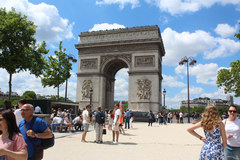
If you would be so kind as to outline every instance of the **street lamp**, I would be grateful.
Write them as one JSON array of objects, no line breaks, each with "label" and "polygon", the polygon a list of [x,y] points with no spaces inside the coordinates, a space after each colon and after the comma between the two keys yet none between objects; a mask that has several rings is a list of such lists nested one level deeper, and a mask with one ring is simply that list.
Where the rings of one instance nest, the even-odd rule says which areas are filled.
[{"label": "street lamp", "polygon": [[187,63],[187,92],[188,98],[187,102],[188,106],[188,123],[190,123],[190,103],[189,96],[190,98],[189,89],[189,69],[188,67],[189,65],[192,66],[198,61],[195,60],[191,57],[185,57],[187,56],[183,57],[179,63],[179,65],[185,65],[183,64]]},{"label": "street lamp", "polygon": [[93,89],[91,87],[89,91],[90,97],[90,105],[92,108],[92,99]]},{"label": "street lamp", "polygon": [[164,88],[163,93],[164,99],[163,97],[164,101],[163,105],[165,108],[165,100],[166,90]]},{"label": "street lamp", "polygon": [[[76,60],[72,54],[68,54],[70,55],[67,55],[69,61],[73,61],[71,62],[76,63],[77,62],[77,58]],[[68,83],[68,79],[66,79],[66,83],[65,92],[65,103],[67,100],[67,89]]]}]

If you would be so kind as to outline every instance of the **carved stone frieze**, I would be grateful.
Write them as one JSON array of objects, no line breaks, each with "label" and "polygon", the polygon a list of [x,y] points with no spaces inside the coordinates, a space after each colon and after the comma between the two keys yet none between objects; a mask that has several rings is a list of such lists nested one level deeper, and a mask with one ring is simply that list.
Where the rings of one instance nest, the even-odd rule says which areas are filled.
[{"label": "carved stone frieze", "polygon": [[88,32],[84,32],[80,34],[80,43],[84,44],[85,43],[94,43],[108,41],[106,42],[115,41],[131,40],[135,39],[139,40],[140,39],[155,38],[159,38],[159,30],[157,26],[151,26],[147,27],[136,27],[132,29],[127,28],[114,30],[106,31]]},{"label": "carved stone frieze", "polygon": [[101,56],[101,66],[107,61],[112,59],[116,59],[121,58],[125,60],[130,64],[131,64],[131,60],[132,58],[130,57],[133,57],[129,54],[125,54],[127,55],[113,55]]},{"label": "carved stone frieze", "polygon": [[84,80],[83,82],[82,89],[81,94],[82,92],[82,100],[86,99],[90,99],[90,90],[93,86],[93,84],[91,80]]},{"label": "carved stone frieze", "polygon": [[149,43],[145,44],[143,43],[141,44],[129,44],[113,46],[107,46],[103,47],[99,46],[86,47],[86,49],[83,45],[83,47],[80,47],[80,52],[78,53],[82,55],[85,54],[92,54],[105,53],[122,52],[131,52],[144,51],[155,50],[159,50],[159,43]]},{"label": "carved stone frieze", "polygon": [[141,79],[143,80],[138,79],[136,83],[138,84],[138,90],[137,95],[139,98],[140,99],[145,99],[149,100],[151,96],[152,92],[151,94],[151,86],[152,88],[151,82],[152,84],[151,80],[145,79]]},{"label": "carved stone frieze", "polygon": [[153,55],[149,55],[151,56],[136,56],[135,59],[135,67],[154,67],[155,65],[155,56]]},{"label": "carved stone frieze", "polygon": [[97,69],[97,61],[98,63],[97,58],[93,58],[95,59],[81,59],[80,65],[80,69]]}]

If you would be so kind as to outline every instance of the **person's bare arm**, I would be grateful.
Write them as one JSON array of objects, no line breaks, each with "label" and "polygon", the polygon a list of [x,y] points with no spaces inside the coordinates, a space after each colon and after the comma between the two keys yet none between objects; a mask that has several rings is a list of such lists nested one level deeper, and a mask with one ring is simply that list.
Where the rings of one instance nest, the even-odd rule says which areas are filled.
[{"label": "person's bare arm", "polygon": [[194,136],[204,142],[206,141],[206,138],[205,138],[201,136],[197,133],[196,134],[195,129],[202,127],[201,126],[201,122],[199,122],[195,124],[188,128],[187,131]]},{"label": "person's bare arm", "polygon": [[44,131],[43,133],[36,133],[32,130],[28,130],[27,133],[28,136],[35,138],[36,136],[36,138],[45,139],[52,138],[53,136],[52,132],[49,128],[48,126]]},{"label": "person's bare arm", "polygon": [[26,147],[20,151],[17,152],[15,151],[10,150],[3,148],[0,149],[0,153],[2,153],[0,155],[6,155],[14,159],[21,160],[27,160],[28,156],[27,152],[27,148]]},{"label": "person's bare arm", "polygon": [[221,121],[220,124],[220,131],[222,139],[222,144],[224,149],[225,148],[227,144],[227,139],[225,130],[225,126]]}]

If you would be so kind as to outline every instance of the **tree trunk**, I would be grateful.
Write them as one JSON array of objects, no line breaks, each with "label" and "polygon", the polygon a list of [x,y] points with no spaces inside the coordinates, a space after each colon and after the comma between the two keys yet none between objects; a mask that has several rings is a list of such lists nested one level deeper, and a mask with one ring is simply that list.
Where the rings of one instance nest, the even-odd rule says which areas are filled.
[{"label": "tree trunk", "polygon": [[59,85],[58,83],[58,88],[57,99],[59,102]]},{"label": "tree trunk", "polygon": [[66,79],[66,83],[65,92],[65,103],[67,100],[67,89],[68,83],[68,79]]},{"label": "tree trunk", "polygon": [[12,89],[12,82],[11,84],[12,80],[12,73],[9,73],[9,93],[8,98],[10,101]]}]

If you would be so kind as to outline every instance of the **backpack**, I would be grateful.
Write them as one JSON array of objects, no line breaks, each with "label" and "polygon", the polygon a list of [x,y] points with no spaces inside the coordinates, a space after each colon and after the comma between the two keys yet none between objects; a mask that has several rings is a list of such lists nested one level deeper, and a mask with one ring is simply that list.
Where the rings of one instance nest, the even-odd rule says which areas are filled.
[{"label": "backpack", "polygon": [[96,123],[100,124],[104,124],[105,120],[105,115],[102,111],[98,111],[95,117],[96,119]]},{"label": "backpack", "polygon": [[[41,141],[40,147],[41,145],[43,147],[43,149],[47,149],[54,146],[55,140],[54,134],[52,132],[53,136],[52,138],[44,139],[40,139]],[[33,116],[32,121],[31,119],[31,123],[29,129],[32,129],[32,127],[35,121],[36,117],[37,116]],[[52,131],[50,127],[48,125],[48,129],[49,127],[51,131]]]}]

